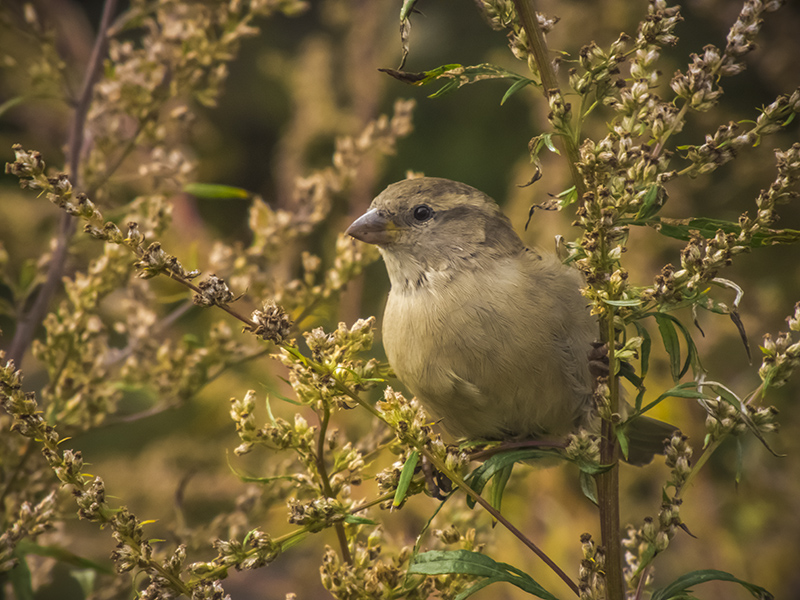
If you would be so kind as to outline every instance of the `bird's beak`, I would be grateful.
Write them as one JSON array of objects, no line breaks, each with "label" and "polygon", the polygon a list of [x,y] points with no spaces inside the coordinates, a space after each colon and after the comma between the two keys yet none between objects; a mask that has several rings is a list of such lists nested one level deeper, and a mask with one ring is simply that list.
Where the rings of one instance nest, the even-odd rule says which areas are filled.
[{"label": "bird's beak", "polygon": [[383,215],[376,209],[371,209],[352,223],[345,233],[350,236],[363,242],[378,245],[385,245],[394,241],[398,230],[394,223]]}]

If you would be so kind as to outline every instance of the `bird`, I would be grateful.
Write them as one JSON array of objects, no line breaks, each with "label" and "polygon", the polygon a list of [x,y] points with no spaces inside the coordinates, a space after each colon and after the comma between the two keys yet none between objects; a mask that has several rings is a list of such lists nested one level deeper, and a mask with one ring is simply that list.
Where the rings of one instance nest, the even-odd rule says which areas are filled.
[{"label": "bird", "polygon": [[397,377],[451,436],[472,440],[554,440],[597,422],[593,393],[595,378],[591,371],[589,357],[600,328],[581,291],[584,283],[582,274],[553,255],[525,245],[495,201],[474,187],[444,178],[424,177],[395,182],[374,198],[367,212],[351,223],[345,234],[378,247],[391,282],[382,323],[382,339],[387,358]]},{"label": "bird", "polygon": [[467,438],[500,439],[563,435],[581,424],[592,403],[592,380],[587,359],[598,328],[581,293],[581,274],[554,257],[526,247],[496,203],[489,196],[466,184],[441,178],[427,177],[396,182],[375,198],[368,211],[349,227],[346,234],[377,246],[385,262],[391,286],[383,319],[383,344],[394,373],[453,436]]}]

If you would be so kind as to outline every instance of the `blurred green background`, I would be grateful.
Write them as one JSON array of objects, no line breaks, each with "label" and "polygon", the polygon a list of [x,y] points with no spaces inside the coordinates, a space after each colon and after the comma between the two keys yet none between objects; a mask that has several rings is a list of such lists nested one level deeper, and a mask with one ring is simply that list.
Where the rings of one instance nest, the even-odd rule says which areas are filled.
[{"label": "blurred green background", "polygon": [[[542,181],[520,188],[534,173],[527,154],[527,140],[548,128],[544,103],[535,89],[527,88],[500,106],[507,83],[496,81],[474,84],[438,99],[426,98],[435,89],[408,87],[377,71],[399,63],[398,3],[369,0],[314,0],[306,13],[294,18],[276,17],[258,24],[262,34],[245,42],[216,108],[196,108],[198,118],[188,143],[198,162],[197,181],[245,187],[275,206],[288,205],[293,178],[329,164],[336,136],[357,133],[367,121],[390,111],[396,98],[416,98],[415,132],[400,142],[396,155],[365,165],[349,198],[337,207],[329,231],[319,231],[320,251],[330,252],[332,234],[343,230],[384,186],[403,177],[408,170],[464,181],[497,198],[521,233],[530,206],[570,186],[562,156],[544,156]],[[281,460],[261,451],[239,460],[230,453],[239,441],[227,414],[229,397],[253,387],[262,395],[274,388],[285,394],[275,362],[265,358],[219,377],[190,403],[144,420],[107,426],[72,440],[109,490],[142,518],[156,519],[153,536],[170,541],[181,528],[209,522],[247,488],[228,468],[258,474],[259,461]],[[655,580],[666,583],[684,570],[718,568],[770,589],[779,598],[800,598],[800,575],[797,567],[800,533],[800,376],[768,398],[781,410],[782,432],[770,441],[786,457],[775,458],[752,437],[725,445],[686,495],[683,518],[696,539],[680,533],[657,563]],[[786,330],[785,319],[800,298],[800,248],[766,248],[741,257],[723,275],[745,289],[741,310],[754,359],[750,366],[734,325],[721,316],[701,316],[705,337],[696,336],[709,376],[742,394],[757,387],[761,335]],[[755,119],[755,109],[800,86],[800,4],[792,3],[766,19],[759,49],[748,57],[744,74],[721,82],[726,92],[719,110],[693,116],[674,144],[702,143],[703,136],[730,120]],[[580,492],[575,472],[561,468],[518,470],[503,511],[572,574],[577,570],[581,532],[598,533],[593,508]],[[496,63],[525,75],[525,68],[507,49],[503,32],[491,31],[471,2],[419,2],[421,13],[413,16],[407,71],[422,71],[447,63]],[[785,148],[800,139],[800,126],[796,122],[706,178],[671,182],[665,217],[704,216],[735,219],[775,177],[773,147]],[[574,56],[590,40],[606,47],[622,30],[633,34],[647,7],[646,1],[615,0],[597,1],[540,2],[544,12],[561,18],[547,43]],[[247,203],[176,197],[170,250],[189,266],[202,268],[213,240],[233,241],[246,236]],[[297,546],[267,568],[231,575],[224,588],[236,600],[276,598],[295,591],[300,599],[328,597],[316,576],[323,543],[334,542],[328,531]],[[0,237],[9,256],[7,271],[15,276],[46,249],[58,219],[58,210],[32,194],[20,192],[14,177],[3,176],[0,189]],[[70,112],[63,107],[42,99],[14,107],[0,116],[0,150],[10,162],[13,142],[42,151],[52,164],[58,164]],[[684,5],[679,44],[661,58],[665,80],[708,42],[720,46],[741,5],[731,0],[695,0]],[[79,81],[102,3],[52,0],[36,3],[56,27]],[[666,262],[678,264],[681,244],[648,230],[633,232],[625,263],[636,283],[648,285]],[[388,283],[383,266],[378,262],[346,293],[337,314],[320,315],[317,325],[381,314]],[[664,467],[623,468],[623,523],[657,513]],[[542,584],[564,594],[554,577],[501,528],[491,529],[487,515],[474,511],[491,556],[529,571]],[[410,544],[437,501],[417,496],[401,511],[380,514],[387,532],[401,544]],[[575,238],[571,215],[538,211],[524,237],[528,242],[550,250],[556,234]],[[65,526],[77,552],[104,561],[114,545],[108,534],[77,520]],[[698,455],[703,436],[703,410],[687,400],[672,400],[660,414],[689,433]],[[74,598],[77,587],[64,568],[43,562],[39,573],[55,580],[38,598]],[[7,60],[0,74],[0,102],[17,95],[20,80]],[[650,390],[671,386],[664,352],[653,357]],[[748,598],[747,591],[710,583],[697,591],[700,598]],[[259,526],[276,535],[288,530],[284,510],[273,510]],[[182,334],[209,326],[213,318],[193,312],[176,324]],[[522,592],[498,584],[482,591],[476,598],[521,598]],[[800,202],[783,208],[781,226],[800,230]],[[368,428],[367,416],[349,410],[341,427],[354,432]],[[32,390],[45,379],[31,357],[23,366]],[[605,116],[600,110],[585,132],[602,138]],[[14,323],[5,314],[0,320],[5,346]],[[274,412],[290,418],[295,407],[273,402]],[[124,410],[132,413],[143,400],[130,396]],[[18,53],[0,38],[0,54]],[[743,466],[741,481],[736,482],[738,460]]]}]

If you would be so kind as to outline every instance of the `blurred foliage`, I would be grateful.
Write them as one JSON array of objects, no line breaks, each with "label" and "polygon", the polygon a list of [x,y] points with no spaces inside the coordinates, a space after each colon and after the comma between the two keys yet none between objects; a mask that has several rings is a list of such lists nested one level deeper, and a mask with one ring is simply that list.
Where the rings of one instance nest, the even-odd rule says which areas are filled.
[{"label": "blurred foliage", "polygon": [[[519,88],[501,104],[512,81],[484,80],[429,100],[436,87],[411,87],[378,71],[400,65],[399,3],[341,0],[207,3],[133,0],[115,11],[108,58],[92,93],[81,150],[70,146],[70,131],[104,4],[63,1],[6,3],[0,9],[0,146],[14,163],[13,143],[40,152],[16,158],[32,170],[0,181],[0,342],[6,351],[47,280],[59,239],[66,241],[62,282],[16,362],[24,381],[4,365],[4,394],[13,399],[16,421],[2,412],[0,447],[0,486],[5,534],[0,563],[0,598],[129,598],[133,587],[158,598],[181,573],[197,598],[222,598],[221,586],[234,598],[320,597],[333,590],[338,597],[453,596],[487,567],[457,554],[428,555],[459,575],[423,578],[424,566],[405,579],[414,547],[482,552],[499,563],[520,566],[546,590],[568,598],[564,584],[480,508],[470,510],[458,495],[445,503],[426,496],[419,475],[396,497],[403,464],[418,442],[456,476],[464,471],[463,456],[434,441],[417,406],[392,393],[369,392],[387,375],[379,343],[371,349],[373,321],[358,317],[380,313],[388,282],[374,254],[340,235],[382,187],[412,171],[464,181],[498,199],[521,232],[532,204],[541,204],[573,185],[564,157],[541,149],[538,182],[527,149],[530,139],[551,131],[548,106],[534,86]],[[797,377],[768,394],[779,411],[783,430],[768,443],[785,457],[775,458],[753,436],[724,439],[686,493],[680,516],[695,538],[679,531],[653,572],[657,588],[696,568],[724,570],[769,589],[777,597],[795,597],[800,589],[795,562],[800,484]],[[690,113],[671,147],[702,146],[721,124],[757,118],[759,109],[799,87],[800,9],[791,3],[765,16],[757,47],[743,59],[746,71],[725,79],[725,93],[711,111]],[[595,549],[582,532],[599,539],[595,507],[584,497],[575,467],[520,468],[506,485],[502,512],[572,575]],[[797,118],[759,143],[736,148],[737,158],[700,177],[672,179],[661,219],[713,218],[735,221],[776,177],[774,148],[789,149],[800,137]],[[505,32],[493,31],[472,4],[418,2],[403,72],[422,73],[444,65],[491,65],[534,77],[508,50]],[[775,246],[740,255],[722,274],[745,290],[738,312],[757,364],[761,335],[767,356],[779,361],[790,342],[778,336],[800,295],[798,249]],[[648,2],[541,2],[540,11],[560,18],[546,36],[565,82],[585,43],[609,48],[622,30],[633,33],[648,10]],[[759,386],[758,367],[750,365],[736,326],[725,316],[703,313],[691,333],[710,378],[740,392]],[[683,8],[675,45],[665,45],[657,68],[669,77],[709,43],[722,47],[742,5],[728,0],[695,0]],[[662,502],[662,484],[677,467],[622,468],[621,502],[631,549]],[[634,286],[651,286],[666,263],[680,264],[684,243],[634,226],[623,263]],[[708,407],[679,396],[658,404],[655,414],[681,427],[698,455],[707,432]],[[554,235],[577,239],[574,206],[559,212],[536,211],[523,239],[549,250]],[[645,404],[672,387],[672,354],[653,342]],[[714,581],[697,589],[704,598],[750,597],[745,589]],[[400,422],[417,423],[420,439],[395,438],[368,409],[381,397],[376,411],[398,432]],[[599,108],[582,125],[586,138],[603,139],[609,114]],[[800,202],[780,206],[780,226],[800,230]],[[476,593],[477,598],[528,596],[512,585],[500,584]],[[350,511],[362,498],[402,509]],[[196,306],[181,283],[195,285],[195,304],[230,308],[235,315]],[[350,538],[351,566],[342,555],[341,535]],[[90,229],[72,234],[65,213]],[[109,574],[116,566],[153,577]],[[365,595],[346,586],[354,580],[364,583]],[[675,313],[691,324],[691,310]],[[34,184],[21,191],[18,176]],[[36,173],[37,160],[52,167]]]}]

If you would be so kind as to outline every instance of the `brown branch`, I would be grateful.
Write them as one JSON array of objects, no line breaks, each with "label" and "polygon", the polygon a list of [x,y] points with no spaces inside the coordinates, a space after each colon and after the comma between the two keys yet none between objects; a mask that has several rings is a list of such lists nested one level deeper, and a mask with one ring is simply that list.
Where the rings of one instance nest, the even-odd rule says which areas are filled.
[{"label": "brown branch", "polygon": [[[56,245],[49,264],[45,282],[39,290],[30,308],[20,316],[8,353],[9,358],[19,367],[39,325],[42,321],[53,297],[61,282],[68,252],[68,242],[74,232],[75,224],[73,218],[64,212],[61,217]],[[93,91],[107,47],[107,32],[110,26],[112,17],[116,9],[117,0],[106,0],[103,11],[95,43],[87,67],[81,92],[77,102],[69,133],[67,152],[67,158],[69,174],[74,188],[79,186],[79,168],[84,138],[85,123],[91,101]]]}]

